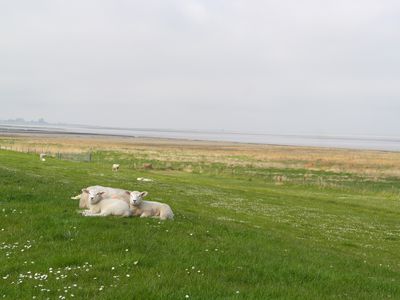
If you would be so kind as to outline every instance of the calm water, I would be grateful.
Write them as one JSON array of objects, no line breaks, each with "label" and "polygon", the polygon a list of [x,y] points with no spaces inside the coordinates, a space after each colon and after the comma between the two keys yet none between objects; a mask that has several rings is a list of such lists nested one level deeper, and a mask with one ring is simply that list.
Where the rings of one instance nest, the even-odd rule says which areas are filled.
[{"label": "calm water", "polygon": [[190,131],[145,129],[110,128],[100,127],[72,126],[51,125],[41,126],[0,124],[0,132],[25,132],[29,133],[36,132],[91,134],[96,134],[143,137],[167,138],[197,140],[222,141],[249,143],[306,146],[331,147],[357,149],[369,149],[395,151],[400,151],[400,137],[379,137],[373,136],[369,137],[349,136],[316,136],[284,135],[239,133],[229,132],[212,132]]}]

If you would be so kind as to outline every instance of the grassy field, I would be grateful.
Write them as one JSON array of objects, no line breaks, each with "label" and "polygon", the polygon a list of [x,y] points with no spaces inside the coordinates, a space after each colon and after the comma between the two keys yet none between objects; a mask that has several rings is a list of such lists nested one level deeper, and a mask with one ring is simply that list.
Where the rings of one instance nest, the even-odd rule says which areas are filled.
[{"label": "grassy field", "polygon": [[[210,144],[202,153],[198,147],[156,146],[137,145],[135,152],[128,149],[103,149],[93,153],[93,162],[75,162],[48,158],[46,162],[40,162],[38,155],[0,150],[0,298],[13,299],[319,299],[400,299],[400,182],[395,175],[399,154],[350,151],[346,160],[345,150],[310,151],[305,167],[293,159],[289,146],[279,158],[283,165],[262,163],[261,154],[270,150],[253,148],[241,151],[218,146],[214,152]],[[78,202],[69,198],[78,194],[81,188],[95,184],[138,190],[148,190],[148,199],[168,203],[174,210],[176,220],[163,222],[153,219],[127,218],[84,218],[78,212]],[[360,167],[346,169],[350,161],[363,161],[369,154],[377,159],[369,164],[377,169],[362,172]],[[342,162],[325,167],[331,151],[341,153]],[[121,163],[121,171],[112,173],[111,169],[112,162]],[[378,161],[391,166],[391,172],[387,174]],[[143,162],[153,163],[153,170],[142,169]],[[138,182],[137,177],[151,178],[155,182]],[[59,150],[64,145],[58,141]]]}]

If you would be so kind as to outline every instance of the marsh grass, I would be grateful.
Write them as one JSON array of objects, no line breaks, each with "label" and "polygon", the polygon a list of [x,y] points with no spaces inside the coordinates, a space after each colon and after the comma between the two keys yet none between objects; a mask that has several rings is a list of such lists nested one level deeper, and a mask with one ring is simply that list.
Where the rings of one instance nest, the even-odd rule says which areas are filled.
[{"label": "marsh grass", "polygon": [[400,177],[400,152],[341,149],[269,145],[249,144],[165,139],[83,136],[76,136],[52,135],[33,135],[4,136],[0,137],[0,147],[11,148],[15,151],[27,152],[72,153],[79,153],[91,151],[117,152],[126,156],[135,156],[136,159],[153,160],[160,162],[205,163],[219,163],[224,165],[261,168],[292,169],[315,171],[327,171],[335,173],[348,173],[361,175],[376,179],[383,177]]},{"label": "marsh grass", "polygon": [[[229,161],[213,160],[202,149],[200,159],[191,159],[193,150],[184,148],[181,159],[157,159],[160,155],[169,156],[159,148],[150,147],[148,152],[143,148],[137,152],[103,150],[95,153],[92,163],[64,161],[51,158],[42,163],[35,154],[0,151],[0,298],[13,299],[182,299],[265,299],[395,299],[400,297],[400,247],[399,197],[400,185],[395,177],[381,176],[377,179],[358,173],[289,168],[263,167],[252,162],[233,164]],[[171,204],[177,218],[170,222],[160,222],[156,219],[86,218],[78,214],[77,201],[70,200],[82,187],[95,184],[119,187],[131,190],[148,190],[150,199]],[[121,163],[120,172],[111,172],[111,162]],[[155,182],[137,182],[136,177],[150,177]],[[142,169],[144,162],[153,164],[153,170]],[[285,176],[286,180],[277,184],[275,176]]]}]

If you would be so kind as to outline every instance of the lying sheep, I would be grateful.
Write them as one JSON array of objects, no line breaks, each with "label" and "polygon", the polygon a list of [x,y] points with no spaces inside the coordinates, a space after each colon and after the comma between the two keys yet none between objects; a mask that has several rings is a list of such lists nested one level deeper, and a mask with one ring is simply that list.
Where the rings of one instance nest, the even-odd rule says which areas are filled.
[{"label": "lying sheep", "polygon": [[153,182],[153,180],[148,178],[140,177],[136,179],[138,180],[137,181],[149,182]]},{"label": "lying sheep", "polygon": [[148,217],[154,217],[159,218],[162,220],[171,219],[175,218],[173,212],[169,205],[163,203],[151,201],[147,201],[143,200],[143,197],[147,196],[148,192],[144,191],[144,192],[133,191],[133,192],[126,191],[126,193],[130,195],[130,208],[133,216]]},{"label": "lying sheep", "polygon": [[82,216],[100,216],[102,217],[111,215],[116,216],[128,217],[132,215],[129,204],[125,201],[121,199],[109,198],[105,197],[106,191],[98,192],[87,190],[84,192],[88,193],[89,209],[82,212]]},{"label": "lying sheep", "polygon": [[80,199],[79,204],[79,208],[89,208],[89,191],[96,192],[105,192],[103,196],[104,198],[121,199],[128,203],[129,205],[130,196],[126,194],[126,191],[122,189],[107,187],[105,187],[97,185],[98,186],[92,186],[82,189],[82,193],[81,194],[74,197],[71,197],[71,199],[76,200]]},{"label": "lying sheep", "polygon": [[118,171],[120,166],[119,164],[113,164],[112,167],[112,171]]},{"label": "lying sheep", "polygon": [[70,198],[73,200],[80,200],[79,203],[79,208],[89,208],[88,197],[88,192],[86,191],[97,191],[97,192],[101,191],[106,188],[102,186],[90,186],[81,190],[81,194],[78,195]]}]

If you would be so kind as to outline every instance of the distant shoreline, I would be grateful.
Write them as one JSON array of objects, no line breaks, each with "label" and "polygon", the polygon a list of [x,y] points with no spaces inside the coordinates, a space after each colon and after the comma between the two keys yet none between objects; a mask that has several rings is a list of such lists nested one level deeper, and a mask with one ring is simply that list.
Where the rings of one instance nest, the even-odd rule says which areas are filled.
[{"label": "distant shoreline", "polygon": [[226,132],[212,132],[190,131],[143,129],[115,128],[103,127],[89,127],[48,125],[28,125],[0,124],[0,135],[47,135],[109,137],[124,138],[145,138],[169,140],[182,141],[200,141],[212,143],[252,144],[286,146],[313,147],[364,150],[393,151],[400,152],[400,138],[388,137],[345,137],[315,136],[286,135]]}]

